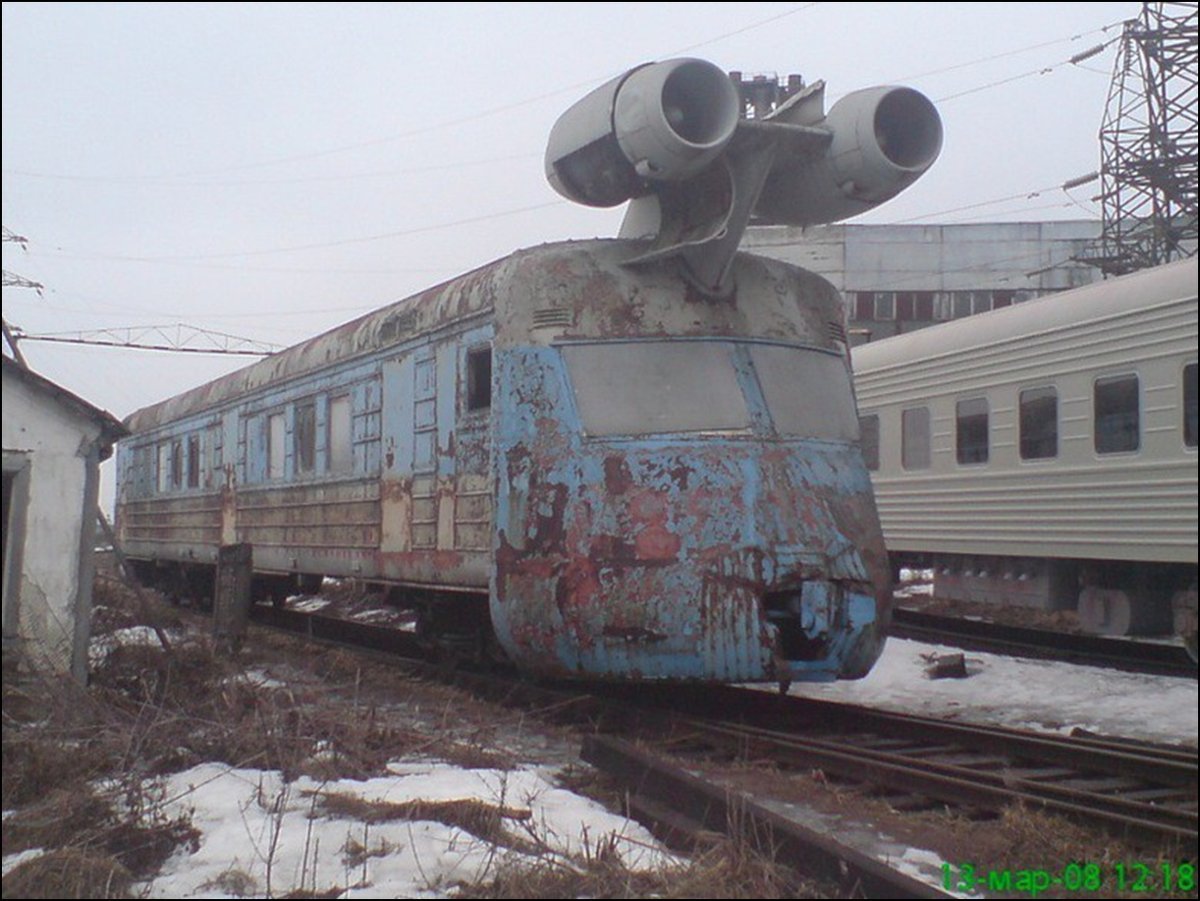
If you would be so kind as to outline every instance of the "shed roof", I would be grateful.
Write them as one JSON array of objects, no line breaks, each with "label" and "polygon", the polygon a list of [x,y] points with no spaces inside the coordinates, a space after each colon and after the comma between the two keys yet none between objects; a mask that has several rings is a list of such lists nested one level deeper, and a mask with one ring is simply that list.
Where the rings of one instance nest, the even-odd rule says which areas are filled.
[{"label": "shed roof", "polygon": [[73,413],[100,426],[101,460],[110,454],[113,443],[128,434],[128,430],[114,415],[93,405],[67,389],[10,358],[3,355],[3,375],[6,379],[11,377],[55,401]]}]

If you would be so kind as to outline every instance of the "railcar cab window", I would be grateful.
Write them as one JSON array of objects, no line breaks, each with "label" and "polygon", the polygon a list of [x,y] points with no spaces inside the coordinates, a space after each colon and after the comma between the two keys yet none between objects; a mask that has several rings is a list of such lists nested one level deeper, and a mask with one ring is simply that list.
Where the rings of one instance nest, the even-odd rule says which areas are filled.
[{"label": "railcar cab window", "polygon": [[492,356],[490,347],[480,347],[468,350],[466,361],[466,411],[471,412],[491,408]]},{"label": "railcar cab window", "polygon": [[1093,401],[1094,443],[1095,451],[1099,454],[1128,453],[1137,451],[1140,446],[1139,380],[1136,374],[1129,374],[1098,379],[1094,383]]},{"label": "railcar cab window", "polygon": [[697,341],[646,341],[567,345],[561,347],[584,430],[591,436],[637,436],[649,434],[747,430],[751,419],[731,360],[731,349],[726,343]]},{"label": "railcar cab window", "polygon": [[987,463],[989,458],[989,410],[987,398],[970,398],[963,400],[959,400],[956,405],[956,452],[957,462],[963,465]]},{"label": "railcar cab window", "polygon": [[1023,460],[1047,459],[1057,457],[1058,451],[1057,390],[1052,385],[1022,390],[1019,395],[1020,421],[1020,455]]},{"label": "railcar cab window", "polygon": [[776,345],[755,344],[750,346],[750,355],[770,414],[778,434],[783,436],[851,441],[858,440],[859,431],[849,373],[844,358],[835,353],[806,348]]},{"label": "railcar cab window", "polygon": [[903,469],[912,470],[929,468],[931,464],[931,445],[930,412],[927,407],[905,409],[902,413],[901,457]]}]

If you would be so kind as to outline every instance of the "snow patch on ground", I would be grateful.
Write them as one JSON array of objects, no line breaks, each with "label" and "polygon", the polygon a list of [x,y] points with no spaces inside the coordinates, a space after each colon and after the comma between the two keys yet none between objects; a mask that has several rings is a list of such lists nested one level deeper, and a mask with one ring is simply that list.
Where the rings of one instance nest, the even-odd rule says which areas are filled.
[{"label": "snow patch on ground", "polygon": [[958,649],[890,637],[874,669],[862,680],[822,684],[793,684],[792,694],[940,717],[1059,732],[1080,728],[1097,733],[1196,746],[1198,730],[1198,695],[1196,679],[1140,674],[1053,661],[1016,658],[981,652],[965,652],[970,678],[929,680],[923,655],[957,653]]},{"label": "snow patch on ground", "polygon": [[[149,898],[233,898],[239,890],[261,895],[269,889],[277,897],[292,890],[349,887],[343,898],[444,897],[456,882],[484,881],[499,863],[523,852],[484,841],[460,828],[428,820],[367,823],[321,812],[320,794],[348,795],[367,802],[439,801],[476,799],[487,804],[530,811],[529,819],[506,821],[509,831],[550,854],[567,855],[593,850],[613,836],[614,846],[630,868],[657,867],[673,861],[640,825],[611,813],[594,802],[553,785],[551,772],[534,767],[515,770],[468,770],[433,761],[392,763],[389,776],[357,781],[317,782],[305,776],[286,784],[279,773],[206,763],[167,778],[165,813],[169,818],[191,811],[193,824],[203,835],[196,854],[181,848],[146,887]],[[367,855],[352,853],[355,848],[366,849]]]}]

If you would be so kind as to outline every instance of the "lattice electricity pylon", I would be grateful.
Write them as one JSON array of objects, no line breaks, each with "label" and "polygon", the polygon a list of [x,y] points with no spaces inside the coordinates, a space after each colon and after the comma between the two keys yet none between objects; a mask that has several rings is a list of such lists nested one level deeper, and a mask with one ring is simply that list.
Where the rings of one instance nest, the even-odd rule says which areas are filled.
[{"label": "lattice electricity pylon", "polygon": [[1126,22],[1116,62],[1101,132],[1103,230],[1099,257],[1092,260],[1107,275],[1121,274],[1197,253],[1197,3],[1145,3],[1139,18]]}]

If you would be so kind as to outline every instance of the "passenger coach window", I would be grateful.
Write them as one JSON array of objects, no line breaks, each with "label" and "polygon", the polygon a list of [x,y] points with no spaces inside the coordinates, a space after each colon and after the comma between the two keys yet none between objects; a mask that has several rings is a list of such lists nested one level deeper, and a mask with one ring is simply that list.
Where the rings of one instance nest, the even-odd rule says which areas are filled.
[{"label": "passenger coach window", "polygon": [[171,447],[170,443],[160,443],[157,449],[157,488],[160,493],[168,491],[171,487],[170,459]]},{"label": "passenger coach window", "polygon": [[956,454],[958,464],[977,464],[986,463],[989,458],[989,411],[987,398],[973,398],[958,401],[956,407]]},{"label": "passenger coach window", "polygon": [[1184,439],[1186,447],[1197,447],[1198,414],[1197,399],[1197,362],[1185,365],[1183,379],[1184,417]]},{"label": "passenger coach window", "polygon": [[491,347],[484,347],[468,351],[466,386],[467,390],[466,407],[467,411],[483,410],[491,406],[491,380],[492,370]]},{"label": "passenger coach window", "polygon": [[350,472],[353,468],[352,440],[351,429],[351,399],[348,394],[329,399],[328,428],[328,470],[335,473]]},{"label": "passenger coach window", "polygon": [[902,464],[904,469],[909,470],[929,468],[931,462],[930,417],[929,409],[925,407],[906,409],[902,414]]},{"label": "passenger coach window", "polygon": [[1057,390],[1050,386],[1022,390],[1019,395],[1020,417],[1020,455],[1023,460],[1053,458],[1057,456],[1058,435],[1057,412]]},{"label": "passenger coach window", "polygon": [[199,435],[193,435],[188,437],[187,460],[187,485],[192,488],[199,487],[200,483],[201,463],[201,441]]},{"label": "passenger coach window", "polygon": [[272,414],[267,419],[267,475],[269,479],[283,478],[285,468],[286,450],[284,442],[285,438],[285,419],[283,414]]},{"label": "passenger coach window", "polygon": [[183,453],[181,441],[174,441],[171,446],[171,489],[177,489],[183,486]]},{"label": "passenger coach window", "polygon": [[1130,452],[1138,450],[1140,443],[1139,378],[1134,374],[1098,379],[1094,384],[1094,445],[1097,453],[1102,454]]},{"label": "passenger coach window", "polygon": [[877,471],[880,467],[879,445],[880,431],[879,415],[870,414],[860,417],[859,422],[862,451],[867,468],[871,471]]},{"label": "passenger coach window", "polygon": [[316,409],[313,400],[296,405],[294,412],[293,448],[295,463],[295,469],[298,474],[311,473],[315,467]]}]

